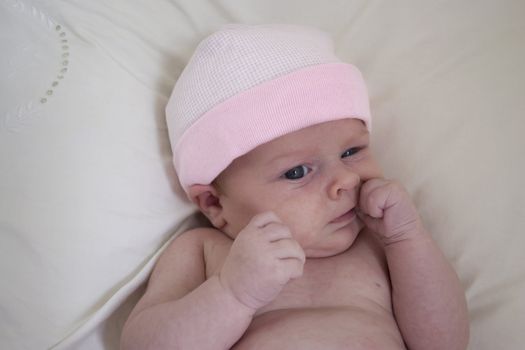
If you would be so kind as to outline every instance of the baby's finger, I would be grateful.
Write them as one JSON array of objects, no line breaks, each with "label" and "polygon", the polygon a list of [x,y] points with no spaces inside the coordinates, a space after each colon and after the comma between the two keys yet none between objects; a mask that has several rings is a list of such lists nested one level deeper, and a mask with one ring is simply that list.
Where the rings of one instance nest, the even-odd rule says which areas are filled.
[{"label": "baby's finger", "polygon": [[269,224],[274,222],[277,223],[281,223],[281,220],[274,212],[268,211],[256,215],[252,218],[249,224],[259,228],[262,228]]},{"label": "baby's finger", "polygon": [[375,232],[383,232],[382,226],[383,228],[383,223],[382,219],[376,218],[374,218],[366,214],[359,210],[357,210],[356,213],[359,218],[365,225],[367,227],[372,231]]},{"label": "baby's finger", "polygon": [[375,181],[371,180],[366,183],[361,187],[359,203],[359,207],[363,213],[367,214],[372,217],[377,218],[381,218],[383,215],[383,211],[386,207],[386,203],[390,194],[390,191],[388,187],[389,182],[385,180],[379,179],[374,179]]},{"label": "baby's finger", "polygon": [[291,279],[298,278],[302,276],[303,274],[304,266],[304,262],[294,258],[285,258],[287,259],[282,259],[284,273]]},{"label": "baby's finger", "polygon": [[305,252],[296,240],[292,239],[281,239],[283,240],[276,241],[272,243],[272,248],[276,257],[280,259],[296,259],[304,263],[306,259]]},{"label": "baby's finger", "polygon": [[383,185],[383,181],[380,181],[380,179],[371,179],[361,184],[359,191],[359,200],[358,205],[361,211],[365,213],[368,213],[369,209],[367,205],[367,199],[372,191],[376,188],[382,185]]},{"label": "baby's finger", "polygon": [[291,238],[292,236],[291,232],[288,227],[283,224],[273,222],[268,224],[261,229],[265,239],[270,242],[278,241],[282,239]]}]

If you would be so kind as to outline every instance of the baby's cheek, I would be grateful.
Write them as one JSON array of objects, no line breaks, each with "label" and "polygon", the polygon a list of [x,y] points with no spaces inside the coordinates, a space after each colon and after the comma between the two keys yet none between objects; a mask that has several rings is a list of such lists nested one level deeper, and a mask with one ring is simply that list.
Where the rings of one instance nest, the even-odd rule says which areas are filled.
[{"label": "baby's cheek", "polygon": [[262,213],[268,210],[261,206],[256,203],[252,203],[239,201],[239,202],[234,204],[236,205],[225,206],[225,215],[228,222],[235,236],[243,229],[247,226],[254,216]]},{"label": "baby's cheek", "polygon": [[291,231],[294,238],[300,243],[308,241],[308,236],[321,229],[319,223],[320,219],[323,215],[323,211],[311,201],[299,199],[289,202],[288,201],[279,203],[273,210],[277,214],[284,224],[288,226]]},{"label": "baby's cheek", "polygon": [[361,164],[360,164],[358,169],[356,169],[359,175],[362,182],[375,178],[384,178],[383,172],[377,161],[373,157],[369,156],[371,157]]}]

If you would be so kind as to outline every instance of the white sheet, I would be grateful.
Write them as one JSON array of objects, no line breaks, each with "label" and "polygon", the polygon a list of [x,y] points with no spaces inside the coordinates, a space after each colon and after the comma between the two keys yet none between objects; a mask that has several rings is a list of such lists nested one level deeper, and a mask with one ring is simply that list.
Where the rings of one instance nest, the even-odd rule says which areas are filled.
[{"label": "white sheet", "polygon": [[225,22],[281,22],[314,25],[333,34],[340,56],[360,67],[368,84],[372,103],[374,149],[388,176],[400,179],[410,190],[431,232],[457,270],[466,289],[472,323],[470,350],[499,349],[519,350],[523,347],[522,325],[525,321],[525,269],[523,228],[525,224],[524,148],[525,72],[525,3],[518,0],[492,2],[466,1],[298,1],[257,0],[189,1],[92,1],[0,0],[0,269],[3,283],[0,289],[0,347],[11,349],[117,349],[120,329],[158,255],[171,236],[196,223],[186,220],[194,208],[177,197],[178,186],[173,173],[162,110],[175,80],[199,40]]}]

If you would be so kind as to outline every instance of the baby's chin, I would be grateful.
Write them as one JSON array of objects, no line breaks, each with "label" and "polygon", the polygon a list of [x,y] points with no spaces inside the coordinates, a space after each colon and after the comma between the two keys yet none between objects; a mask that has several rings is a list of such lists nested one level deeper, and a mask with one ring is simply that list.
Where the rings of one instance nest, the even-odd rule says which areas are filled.
[{"label": "baby's chin", "polygon": [[366,226],[365,225],[362,220],[357,217],[356,220],[356,224],[358,228],[357,230],[358,234],[360,234]]},{"label": "baby's chin", "polygon": [[306,258],[325,258],[335,256],[343,253],[350,249],[355,242],[358,236],[363,230],[365,226],[360,220],[355,220],[347,229],[349,230],[348,235],[342,235],[328,245],[323,245],[319,244],[308,247],[303,247],[305,252]]}]

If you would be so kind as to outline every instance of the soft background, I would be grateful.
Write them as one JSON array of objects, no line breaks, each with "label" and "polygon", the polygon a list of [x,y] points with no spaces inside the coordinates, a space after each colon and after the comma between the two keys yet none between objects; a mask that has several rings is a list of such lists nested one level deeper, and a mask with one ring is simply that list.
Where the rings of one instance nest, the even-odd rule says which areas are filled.
[{"label": "soft background", "polygon": [[471,350],[514,349],[524,348],[525,298],[525,185],[525,120],[525,1],[493,1],[281,0],[163,0],[61,1],[0,0],[0,349],[118,349],[120,330],[163,246],[179,232],[194,224],[192,207],[177,196],[178,186],[173,170],[163,111],[173,85],[199,40],[227,22],[261,23],[278,22],[313,25],[332,34],[340,57],[359,66],[368,82],[374,120],[373,143],[387,176],[401,180],[410,191],[429,229],[459,274],[466,291],[471,319]]}]

